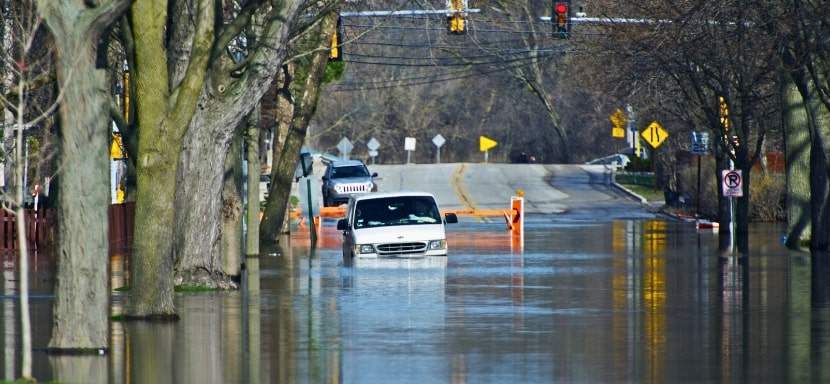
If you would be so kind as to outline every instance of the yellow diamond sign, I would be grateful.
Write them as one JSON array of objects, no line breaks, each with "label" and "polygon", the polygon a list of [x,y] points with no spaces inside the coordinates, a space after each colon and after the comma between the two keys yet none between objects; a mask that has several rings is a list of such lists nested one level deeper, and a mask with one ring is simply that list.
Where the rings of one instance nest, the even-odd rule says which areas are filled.
[{"label": "yellow diamond sign", "polygon": [[655,149],[656,149],[667,139],[669,135],[667,131],[656,121],[654,121],[641,133],[641,137],[650,145]]},{"label": "yellow diamond sign", "polygon": [[485,152],[497,146],[497,142],[496,141],[485,136],[480,136],[480,150],[481,152]]}]

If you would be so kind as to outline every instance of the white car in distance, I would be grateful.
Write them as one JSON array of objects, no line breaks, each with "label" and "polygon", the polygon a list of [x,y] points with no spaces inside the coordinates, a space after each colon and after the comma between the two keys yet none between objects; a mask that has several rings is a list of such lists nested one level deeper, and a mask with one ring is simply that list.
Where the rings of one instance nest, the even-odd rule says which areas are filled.
[{"label": "white car in distance", "polygon": [[345,219],[338,220],[337,229],[343,231],[343,254],[345,258],[366,258],[389,257],[408,258],[430,256],[446,256],[447,250],[446,235],[444,225],[450,223],[457,223],[457,216],[450,212],[442,218],[437,204],[433,195],[426,193],[410,192],[408,193],[381,193],[358,195],[350,198]]}]

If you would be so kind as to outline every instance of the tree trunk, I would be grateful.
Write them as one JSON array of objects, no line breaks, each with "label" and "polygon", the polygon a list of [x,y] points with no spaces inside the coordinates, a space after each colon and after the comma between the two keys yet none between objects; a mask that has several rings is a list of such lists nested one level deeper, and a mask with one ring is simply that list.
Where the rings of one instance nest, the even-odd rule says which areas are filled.
[{"label": "tree trunk", "polygon": [[247,129],[245,137],[247,168],[247,228],[245,254],[249,257],[259,255],[259,227],[260,221],[259,217],[260,209],[260,175],[261,171],[259,157],[259,124],[260,118],[259,107],[256,107],[249,115],[247,119]]},{"label": "tree trunk", "polygon": [[222,245],[222,268],[224,273],[231,277],[238,277],[241,271],[242,239],[242,213],[243,209],[242,186],[242,139],[243,133],[240,129],[233,140],[225,162],[224,180],[222,194],[222,229],[221,233]]},{"label": "tree trunk", "polygon": [[235,115],[244,111],[227,112],[211,109],[196,114],[191,122],[191,130],[207,134],[190,135],[183,147],[179,161],[178,186],[176,190],[176,239],[175,244],[176,254],[175,281],[176,285],[193,285],[205,287],[226,289],[233,287],[230,277],[223,272],[220,239],[223,205],[222,196],[226,158],[234,131],[227,126],[238,126],[239,122],[222,116]]},{"label": "tree trunk", "polygon": [[[141,160],[146,164],[137,168],[137,196],[134,227],[136,231],[133,254],[130,263],[130,296],[128,312],[130,317],[140,317],[164,319],[169,318],[176,318],[173,297],[173,281],[172,277],[173,263],[172,245],[174,222],[174,204],[170,197],[175,195],[175,172],[176,158],[158,156],[151,162],[148,155]],[[139,142],[146,142],[149,138],[141,137]],[[145,136],[144,130],[139,130],[139,136]]]},{"label": "tree trunk", "polygon": [[222,287],[227,285],[229,278],[222,270],[220,250],[217,246],[220,232],[221,195],[224,165],[233,132],[264,95],[284,57],[290,24],[280,20],[292,20],[299,8],[300,1],[283,2],[282,17],[269,20],[262,36],[262,46],[267,48],[249,54],[247,68],[239,78],[232,77],[227,58],[218,60],[219,64],[212,67],[199,103],[200,107],[188,125],[188,139],[180,157],[179,187],[176,191],[176,280],[178,284],[194,284],[211,287]]},{"label": "tree trunk", "polygon": [[94,9],[82,3],[40,0],[39,9],[55,38],[58,59],[57,74],[63,97],[60,110],[61,130],[59,217],[58,269],[53,328],[49,348],[55,350],[87,351],[97,353],[108,348],[109,308],[108,208],[110,199],[109,184],[109,140],[110,134],[109,89],[105,70],[96,69],[95,64],[97,43],[101,35],[130,4],[125,0],[100,1]]},{"label": "tree trunk", "polygon": [[287,209],[287,203],[294,180],[294,175],[298,159],[297,155],[301,149],[306,133],[306,129],[292,125],[287,136],[277,163],[272,168],[271,183],[260,227],[260,240],[261,246],[272,249],[277,241]]},{"label": "tree trunk", "polygon": [[[299,152],[305,140],[308,125],[316,109],[323,76],[328,62],[328,51],[321,50],[312,55],[306,65],[297,69],[296,88],[292,90],[295,106],[291,125],[279,158],[278,166],[272,167],[271,187],[269,193],[260,230],[260,243],[270,249],[276,243],[279,232],[287,211],[287,203],[290,193]],[[325,48],[329,43],[328,39],[336,26],[336,15],[331,14],[322,21],[317,36],[317,40],[312,47],[319,48]]]},{"label": "tree trunk", "polygon": [[167,1],[136,0],[132,4],[131,19],[136,61],[132,72],[135,82],[136,121],[138,127],[138,150],[136,176],[137,192],[134,247],[130,268],[131,293],[128,309],[129,317],[167,319],[176,318],[173,297],[173,249],[177,166],[185,132],[195,112],[204,87],[210,52],[214,39],[214,2],[207,0],[195,1],[197,9],[195,15],[196,31],[193,35],[193,48],[185,75],[175,88],[169,84],[166,47],[167,27]]},{"label": "tree trunk", "polygon": [[810,179],[809,175],[810,163],[810,129],[809,118],[804,101],[792,79],[789,74],[782,74],[781,81],[782,112],[785,132],[786,179],[787,197],[786,201],[787,223],[787,234],[786,247],[796,249],[801,248],[802,242],[810,238],[811,209],[810,204]]},{"label": "tree trunk", "polygon": [[[25,101],[22,96],[18,103],[14,152],[15,156],[15,202],[17,206],[15,213],[18,246],[19,250],[18,259],[19,299],[22,349],[21,374],[25,380],[33,380],[32,367],[31,324],[29,304],[29,288],[28,273],[29,275],[25,211],[23,207],[25,183],[23,183],[23,167],[24,161],[23,156],[24,142],[23,135],[24,129]],[[24,94],[24,81],[22,76],[18,88],[20,96]]]},{"label": "tree trunk", "polygon": [[830,156],[830,111],[821,103],[817,94],[816,84],[809,80],[803,71],[794,71],[792,75],[796,86],[801,94],[807,112],[810,130],[810,197],[811,219],[811,237],[810,248],[814,251],[825,251],[830,249],[830,165],[827,157]]},{"label": "tree trunk", "polygon": [[104,70],[96,70],[94,66],[95,55],[88,36],[78,37],[75,43],[57,37],[59,52],[72,53],[59,55],[58,74],[63,79],[72,79],[62,87],[64,97],[61,108],[62,124],[60,162],[63,166],[60,173],[58,255],[58,270],[55,308],[55,319],[50,349],[106,349],[108,345],[109,286],[108,277],[108,209],[110,200],[109,181],[109,115],[107,105],[108,89]]},{"label": "tree trunk", "polygon": [[821,105],[816,105],[815,112],[815,126],[812,134],[810,160],[812,221],[811,249],[815,251],[827,251],[830,247],[830,164],[828,164],[828,156],[830,156],[830,112]]}]

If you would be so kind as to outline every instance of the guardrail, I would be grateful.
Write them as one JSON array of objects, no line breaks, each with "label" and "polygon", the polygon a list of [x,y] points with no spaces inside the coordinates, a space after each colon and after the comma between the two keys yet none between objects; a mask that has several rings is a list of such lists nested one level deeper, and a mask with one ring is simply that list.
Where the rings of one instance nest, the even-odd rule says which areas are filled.
[{"label": "guardrail", "polygon": [[[443,216],[449,213],[464,217],[477,217],[481,218],[490,217],[503,217],[507,226],[507,230],[516,235],[522,235],[524,225],[524,200],[523,196],[512,196],[510,203],[510,207],[506,209],[449,209],[441,210],[441,215]],[[337,207],[324,207],[320,208],[319,215],[312,217],[312,225],[314,225],[315,232],[320,233],[323,218],[334,219],[346,218],[346,206],[339,206]],[[301,208],[299,206],[290,212],[290,217],[299,220],[299,224],[301,228],[307,228],[306,219]]]}]

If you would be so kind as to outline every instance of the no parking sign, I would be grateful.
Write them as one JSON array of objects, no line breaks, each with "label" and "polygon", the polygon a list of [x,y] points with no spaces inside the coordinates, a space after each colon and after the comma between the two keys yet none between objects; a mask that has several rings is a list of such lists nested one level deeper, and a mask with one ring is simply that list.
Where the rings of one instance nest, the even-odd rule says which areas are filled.
[{"label": "no parking sign", "polygon": [[742,175],[741,170],[722,170],[722,186],[723,196],[728,197],[743,197],[742,180]]}]

